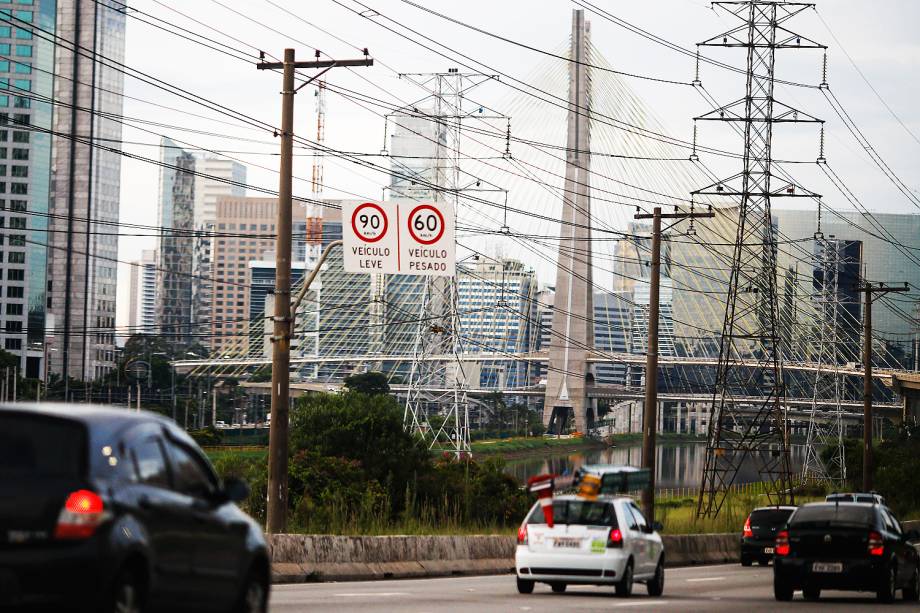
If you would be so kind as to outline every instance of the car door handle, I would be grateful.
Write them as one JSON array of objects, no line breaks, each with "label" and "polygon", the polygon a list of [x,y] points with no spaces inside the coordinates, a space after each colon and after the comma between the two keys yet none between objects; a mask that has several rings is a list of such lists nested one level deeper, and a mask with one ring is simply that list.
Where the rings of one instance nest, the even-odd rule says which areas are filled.
[{"label": "car door handle", "polygon": [[145,496],[141,496],[138,500],[138,505],[141,509],[148,510],[152,510],[155,508],[153,503],[149,498]]}]

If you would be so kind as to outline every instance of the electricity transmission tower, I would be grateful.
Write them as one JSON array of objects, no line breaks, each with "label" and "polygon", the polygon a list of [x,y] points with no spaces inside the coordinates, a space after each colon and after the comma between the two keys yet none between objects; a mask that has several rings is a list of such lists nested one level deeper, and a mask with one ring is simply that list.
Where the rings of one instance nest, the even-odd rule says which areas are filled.
[{"label": "electricity transmission tower", "polygon": [[705,461],[697,511],[698,516],[717,516],[741,466],[752,461],[766,487],[771,503],[785,502],[791,495],[792,480],[785,412],[785,387],[779,338],[776,269],[777,243],[771,215],[771,198],[778,196],[820,197],[790,182],[774,182],[772,171],[772,140],[774,124],[793,122],[817,122],[821,121],[774,99],[775,52],[779,49],[825,48],[787,29],[785,23],[812,5],[808,3],[750,0],[713,3],[742,24],[697,45],[701,47],[737,47],[747,49],[746,96],[696,119],[739,122],[743,125],[744,148],[742,172],[692,193],[696,196],[739,198],[738,219],[711,411]]},{"label": "electricity transmission tower", "polygon": [[[846,478],[846,466],[843,442],[844,435],[843,410],[840,401],[843,391],[843,378],[840,372],[840,364],[845,361],[845,340],[840,333],[843,317],[841,301],[841,273],[843,266],[847,265],[844,241],[820,237],[816,239],[815,267],[819,274],[820,283],[815,289],[813,298],[817,306],[817,331],[818,351],[811,410],[809,420],[802,476],[804,482],[825,483],[842,486]],[[834,399],[833,410],[819,410],[819,404],[827,403],[827,399]],[[820,457],[823,449],[832,450],[827,462]]]},{"label": "electricity transmission tower", "polygon": [[[418,434],[432,448],[451,452],[458,456],[469,453],[469,422],[470,404],[467,393],[468,384],[460,356],[463,348],[458,307],[458,285],[455,277],[424,277],[423,284],[404,414],[406,428]],[[467,99],[468,91],[496,77],[477,73],[462,73],[454,68],[445,73],[399,75],[432,92],[433,109],[429,115],[419,110],[420,102],[400,112],[403,117],[420,119],[424,122],[406,121],[409,131],[418,136],[426,136],[427,129],[412,130],[411,126],[434,125],[427,144],[434,149],[434,168],[425,168],[415,185],[434,185],[434,200],[452,204],[455,216],[459,209],[459,194],[464,191],[499,191],[490,188],[478,189],[482,181],[474,179],[467,184],[460,165],[461,127],[464,120],[474,116],[481,119],[502,117],[485,114],[482,106],[472,104]],[[442,419],[441,423],[432,425],[430,418],[438,414]],[[433,169],[433,176],[424,176]]]}]

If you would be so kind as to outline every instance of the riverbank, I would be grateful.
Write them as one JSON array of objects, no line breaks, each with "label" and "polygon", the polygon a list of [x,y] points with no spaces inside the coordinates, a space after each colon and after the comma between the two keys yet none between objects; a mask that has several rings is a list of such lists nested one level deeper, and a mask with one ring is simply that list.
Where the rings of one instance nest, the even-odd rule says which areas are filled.
[{"label": "riverbank", "polygon": [[471,451],[474,457],[487,456],[501,456],[507,459],[515,459],[536,456],[564,454],[593,449],[601,449],[608,446],[605,442],[581,437],[516,437],[504,439],[481,440],[471,442]]}]

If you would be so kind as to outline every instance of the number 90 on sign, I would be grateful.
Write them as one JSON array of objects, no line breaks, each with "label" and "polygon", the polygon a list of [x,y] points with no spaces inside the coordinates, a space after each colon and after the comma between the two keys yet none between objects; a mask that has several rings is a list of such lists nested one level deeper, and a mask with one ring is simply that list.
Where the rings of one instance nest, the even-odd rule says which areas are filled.
[{"label": "number 90 on sign", "polygon": [[413,239],[419,243],[426,245],[430,245],[439,241],[443,235],[445,230],[445,224],[443,215],[438,209],[431,205],[423,204],[413,209],[409,216],[408,221],[409,231]]},{"label": "number 90 on sign", "polygon": [[363,241],[369,243],[373,243],[382,239],[386,234],[389,225],[386,213],[379,205],[372,203],[364,203],[355,209],[352,215],[351,224],[355,235]]}]

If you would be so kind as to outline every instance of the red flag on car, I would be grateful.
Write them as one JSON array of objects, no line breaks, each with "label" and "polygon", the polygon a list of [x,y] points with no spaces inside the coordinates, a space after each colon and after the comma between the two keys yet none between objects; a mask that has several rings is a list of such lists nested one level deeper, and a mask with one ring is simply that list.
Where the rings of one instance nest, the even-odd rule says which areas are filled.
[{"label": "red flag on car", "polygon": [[543,474],[532,477],[528,479],[528,487],[531,492],[536,493],[543,512],[546,524],[551,528],[554,526],[553,509],[552,503],[553,499],[554,483],[554,479],[555,475],[549,474]]}]

